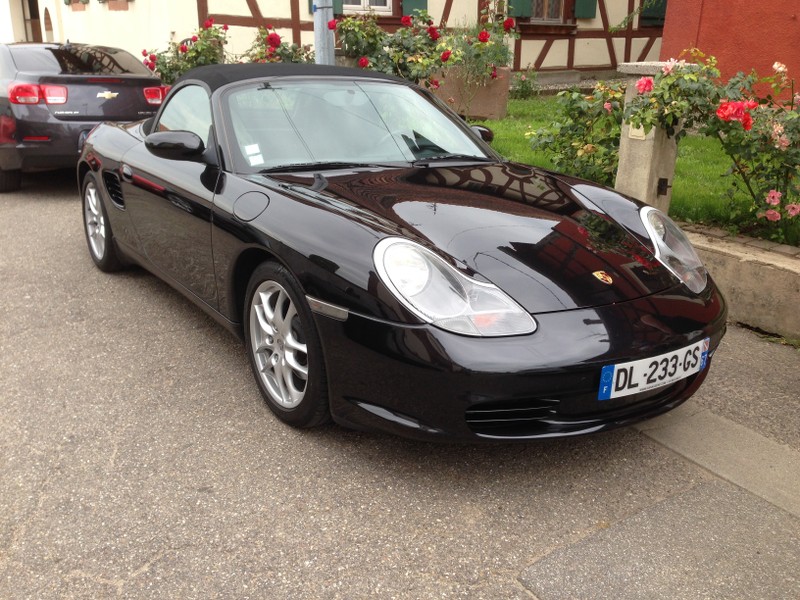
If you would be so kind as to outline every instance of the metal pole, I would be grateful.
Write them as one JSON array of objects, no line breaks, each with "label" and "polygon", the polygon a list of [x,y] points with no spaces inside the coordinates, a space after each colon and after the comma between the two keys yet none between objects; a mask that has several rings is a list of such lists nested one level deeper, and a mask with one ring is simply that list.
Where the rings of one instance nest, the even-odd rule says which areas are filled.
[{"label": "metal pole", "polygon": [[333,8],[333,4],[332,0],[316,0],[312,8],[314,16],[314,38],[315,60],[316,64],[335,65],[334,44],[334,36],[333,31],[328,29],[328,22],[334,18]]}]

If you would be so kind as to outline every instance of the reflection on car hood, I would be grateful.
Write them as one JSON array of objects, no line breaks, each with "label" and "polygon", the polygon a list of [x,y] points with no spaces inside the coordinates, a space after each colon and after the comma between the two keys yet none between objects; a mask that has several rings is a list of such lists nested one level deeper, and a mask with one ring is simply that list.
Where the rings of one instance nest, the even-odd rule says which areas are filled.
[{"label": "reflection on car hood", "polygon": [[532,314],[605,305],[645,296],[669,288],[677,282],[640,240],[590,201],[592,188],[605,197],[613,192],[581,182],[581,194],[553,173],[507,163],[402,169],[373,169],[327,172],[323,176],[310,173],[269,176],[319,196],[321,200],[335,200],[341,210],[374,215],[378,222],[391,223],[404,235],[441,251],[505,290]]}]

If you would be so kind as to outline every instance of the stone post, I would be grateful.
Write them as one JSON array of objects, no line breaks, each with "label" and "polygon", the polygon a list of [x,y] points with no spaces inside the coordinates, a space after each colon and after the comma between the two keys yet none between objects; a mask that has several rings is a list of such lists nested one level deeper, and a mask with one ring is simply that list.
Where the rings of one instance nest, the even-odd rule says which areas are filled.
[{"label": "stone post", "polygon": [[[669,208],[677,155],[677,145],[674,137],[669,139],[663,129],[655,127],[645,136],[643,129],[635,129],[623,122],[621,132],[618,170],[614,188],[620,192],[638,199],[667,213]],[[618,66],[618,71],[630,77],[626,94],[626,105],[638,93],[634,84],[641,77],[654,75],[667,63],[659,62],[641,62],[639,63],[623,63]]]}]

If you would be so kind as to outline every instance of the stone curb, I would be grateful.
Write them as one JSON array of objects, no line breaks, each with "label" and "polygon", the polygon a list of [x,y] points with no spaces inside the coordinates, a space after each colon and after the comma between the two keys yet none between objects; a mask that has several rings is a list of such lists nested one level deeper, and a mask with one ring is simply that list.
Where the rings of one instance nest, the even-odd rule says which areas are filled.
[{"label": "stone curb", "polygon": [[800,248],[763,240],[731,235],[720,229],[681,224],[728,302],[730,320],[792,339],[800,339]]}]

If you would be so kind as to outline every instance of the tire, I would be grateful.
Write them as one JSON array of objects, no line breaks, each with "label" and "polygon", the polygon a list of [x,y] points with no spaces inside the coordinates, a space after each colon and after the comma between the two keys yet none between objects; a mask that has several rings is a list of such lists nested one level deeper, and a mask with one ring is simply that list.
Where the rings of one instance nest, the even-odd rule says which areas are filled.
[{"label": "tire", "polygon": [[330,420],[324,359],[318,333],[310,309],[296,280],[284,267],[272,262],[264,262],[254,271],[248,284],[244,314],[244,330],[246,347],[252,370],[263,397],[271,411],[283,422],[294,427],[307,428],[322,424]]},{"label": "tire", "polygon": [[21,185],[22,174],[20,169],[8,170],[4,170],[0,169],[0,193],[12,192],[20,189]]},{"label": "tire", "polygon": [[105,272],[112,272],[120,270],[123,266],[114,243],[113,235],[102,197],[102,192],[93,173],[88,173],[84,179],[82,189],[82,209],[85,235],[91,258],[99,269]]}]

